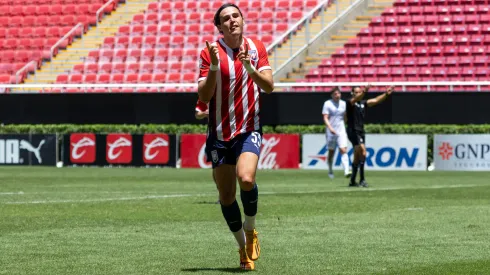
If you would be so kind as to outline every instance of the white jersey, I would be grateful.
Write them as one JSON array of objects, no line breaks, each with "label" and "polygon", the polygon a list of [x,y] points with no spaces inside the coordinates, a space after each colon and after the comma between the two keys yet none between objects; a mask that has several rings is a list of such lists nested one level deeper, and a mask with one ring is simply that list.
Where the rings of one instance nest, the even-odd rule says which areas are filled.
[{"label": "white jersey", "polygon": [[[332,127],[337,133],[337,134],[344,133],[345,131],[344,115],[346,111],[346,102],[340,99],[338,103],[337,103],[331,99],[324,102],[322,114],[324,114],[322,115],[328,114],[329,118],[329,122]],[[329,130],[327,126],[327,133],[331,132]]]}]

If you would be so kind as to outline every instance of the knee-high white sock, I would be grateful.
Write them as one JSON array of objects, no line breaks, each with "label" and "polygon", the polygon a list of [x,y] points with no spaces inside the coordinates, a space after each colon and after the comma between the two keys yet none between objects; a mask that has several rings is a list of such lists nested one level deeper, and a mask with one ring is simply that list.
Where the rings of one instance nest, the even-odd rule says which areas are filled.
[{"label": "knee-high white sock", "polygon": [[240,229],[240,230],[236,232],[232,232],[235,238],[236,239],[239,246],[239,248],[244,248],[246,243],[246,239],[245,234],[243,228]]},{"label": "knee-high white sock", "polygon": [[251,231],[255,229],[255,216],[249,216],[245,215],[245,220],[243,224],[243,228],[247,231]]},{"label": "knee-high white sock", "polygon": [[349,172],[349,162],[347,153],[346,153],[342,155],[341,160],[344,170],[346,174]]}]

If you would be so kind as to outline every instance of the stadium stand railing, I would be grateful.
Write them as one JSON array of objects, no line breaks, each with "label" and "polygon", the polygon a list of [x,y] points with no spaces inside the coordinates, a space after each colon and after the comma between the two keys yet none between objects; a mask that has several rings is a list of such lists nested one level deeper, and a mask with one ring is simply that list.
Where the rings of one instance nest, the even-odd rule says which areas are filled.
[{"label": "stadium stand railing", "polygon": [[[349,92],[353,86],[359,86],[372,85],[370,91],[375,92],[385,91],[386,88],[392,85],[396,87],[396,92],[430,92],[437,91],[458,92],[463,91],[486,92],[490,92],[490,81],[476,81],[424,82],[411,81],[409,82],[309,82],[284,83],[275,83],[275,91],[280,92],[328,92],[334,87],[339,87],[342,92]],[[34,88],[38,90],[42,93],[133,93],[180,92],[197,92],[197,84],[193,83],[107,83],[103,84],[25,84],[21,85],[11,84],[0,84],[0,93],[24,93],[26,90]],[[412,89],[409,87],[417,87],[417,89]],[[437,89],[442,86],[445,89]]]}]

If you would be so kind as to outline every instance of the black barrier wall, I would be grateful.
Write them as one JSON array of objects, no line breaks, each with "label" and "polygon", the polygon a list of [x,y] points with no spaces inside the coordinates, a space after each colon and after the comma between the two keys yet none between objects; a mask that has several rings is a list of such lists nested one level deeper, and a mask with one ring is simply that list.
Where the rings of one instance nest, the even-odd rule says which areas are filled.
[{"label": "black barrier wall", "polygon": [[[197,97],[197,93],[161,93],[95,94],[2,94],[0,102],[0,122],[6,124],[58,124],[62,123],[85,124],[148,124],[152,123],[163,124],[187,124],[206,123],[195,119],[194,112]],[[445,124],[480,124],[489,123],[490,119],[490,92],[452,92],[448,93],[436,92],[429,93],[405,92],[396,92],[382,104],[368,110],[367,123]],[[295,124],[300,125],[323,124],[321,112],[324,101],[330,98],[329,93],[274,93],[269,95],[261,94],[261,120],[263,125],[276,125]],[[366,98],[374,97],[380,93],[369,93]],[[349,94],[344,93],[343,99],[349,98]]]}]

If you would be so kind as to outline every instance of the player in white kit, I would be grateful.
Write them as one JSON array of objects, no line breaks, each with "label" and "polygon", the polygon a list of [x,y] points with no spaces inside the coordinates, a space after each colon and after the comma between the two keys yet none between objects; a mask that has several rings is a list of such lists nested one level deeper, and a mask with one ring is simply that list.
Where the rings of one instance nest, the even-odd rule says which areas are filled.
[{"label": "player in white kit", "polygon": [[347,152],[347,142],[348,140],[345,126],[346,102],[341,99],[341,93],[338,87],[332,88],[331,95],[332,99],[325,101],[322,112],[326,128],[326,135],[328,154],[328,159],[327,161],[329,169],[329,177],[333,178],[334,176],[332,168],[333,164],[333,159],[336,146],[338,145],[341,156],[341,160],[345,177],[349,177],[351,173],[349,169],[349,162]]}]

